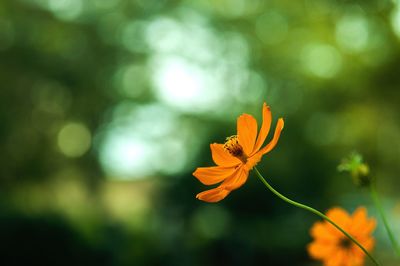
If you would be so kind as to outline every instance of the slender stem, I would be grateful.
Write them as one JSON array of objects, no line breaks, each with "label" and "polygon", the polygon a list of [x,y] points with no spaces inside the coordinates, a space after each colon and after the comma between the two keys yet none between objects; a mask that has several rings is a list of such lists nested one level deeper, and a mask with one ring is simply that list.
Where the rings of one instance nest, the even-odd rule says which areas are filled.
[{"label": "slender stem", "polygon": [[398,244],[393,234],[385,215],[376,189],[376,185],[374,181],[370,184],[370,188],[371,196],[372,197],[376,208],[377,208],[383,222],[388,235],[390,239],[392,245],[397,255],[400,256],[400,249]]},{"label": "slender stem", "polygon": [[277,191],[265,180],[256,167],[254,167],[254,169],[258,177],[268,189],[272,192],[277,196],[286,202],[300,208],[304,209],[313,213],[317,215],[325,220],[330,223],[340,231],[347,237],[357,245],[375,264],[375,265],[379,265],[379,264],[371,254],[354,238],[328,217],[322,213],[315,209],[303,204],[299,203],[288,198],[284,196]]}]

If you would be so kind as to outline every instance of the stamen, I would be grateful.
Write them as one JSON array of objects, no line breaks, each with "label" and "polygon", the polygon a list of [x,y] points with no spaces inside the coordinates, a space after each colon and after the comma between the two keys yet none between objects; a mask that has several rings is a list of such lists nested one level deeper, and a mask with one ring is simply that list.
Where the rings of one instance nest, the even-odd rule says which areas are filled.
[{"label": "stamen", "polygon": [[224,146],[223,146],[225,150],[229,152],[232,156],[239,158],[242,162],[246,163],[247,161],[247,156],[244,152],[242,147],[239,143],[238,140],[237,135],[232,135],[234,136],[227,137]]},{"label": "stamen", "polygon": [[353,243],[349,240],[351,239],[346,238],[342,238],[339,243],[340,247],[347,249],[349,249],[352,245]]}]

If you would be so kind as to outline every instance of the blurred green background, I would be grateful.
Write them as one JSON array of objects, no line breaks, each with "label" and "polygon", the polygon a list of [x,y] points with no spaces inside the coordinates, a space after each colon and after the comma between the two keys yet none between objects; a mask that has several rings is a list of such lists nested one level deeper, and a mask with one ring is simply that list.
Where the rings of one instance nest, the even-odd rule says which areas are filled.
[{"label": "blurred green background", "polygon": [[[208,204],[194,199],[197,193],[207,188],[191,175],[196,167],[213,165],[208,143],[221,142],[236,131],[236,117],[244,112],[252,114],[260,121],[262,104],[265,100],[272,108],[275,124],[278,117],[285,117],[285,129],[275,150],[264,157],[258,167],[283,194],[324,211],[333,206],[341,206],[352,212],[358,205],[367,205],[370,215],[376,215],[367,192],[356,188],[348,176],[337,172],[336,168],[342,158],[353,150],[362,152],[378,182],[384,206],[396,234],[400,236],[400,199],[398,195],[400,164],[400,1],[332,0],[270,0],[2,0],[0,7],[0,265],[169,265],[174,266],[235,265],[321,265],[307,257],[306,246],[311,240],[308,232],[317,217],[282,202],[268,191],[252,174],[246,185],[218,204]],[[375,254],[384,265],[396,265],[385,233],[380,226],[375,233],[378,242]]]}]

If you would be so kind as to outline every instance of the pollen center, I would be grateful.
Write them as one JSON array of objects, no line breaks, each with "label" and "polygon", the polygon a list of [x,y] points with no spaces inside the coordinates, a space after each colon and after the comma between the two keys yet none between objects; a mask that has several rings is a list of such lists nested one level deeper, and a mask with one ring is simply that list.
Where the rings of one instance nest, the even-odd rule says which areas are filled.
[{"label": "pollen center", "polygon": [[246,163],[247,161],[247,156],[244,152],[242,146],[239,144],[238,140],[237,135],[236,135],[225,138],[227,139],[223,147],[227,151],[233,156],[239,158],[242,162]]},{"label": "pollen center", "polygon": [[339,246],[345,249],[349,249],[352,245],[352,243],[350,239],[346,238],[342,238],[341,240],[340,238]]}]

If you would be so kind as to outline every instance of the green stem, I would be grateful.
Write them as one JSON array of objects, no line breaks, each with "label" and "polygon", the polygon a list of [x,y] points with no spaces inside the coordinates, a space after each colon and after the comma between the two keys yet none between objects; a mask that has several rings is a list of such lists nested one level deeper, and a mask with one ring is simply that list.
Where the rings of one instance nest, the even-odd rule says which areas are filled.
[{"label": "green stem", "polygon": [[376,186],[375,182],[372,182],[370,186],[371,196],[372,197],[376,208],[377,208],[383,222],[388,235],[390,239],[392,245],[397,255],[400,256],[400,249],[398,244],[392,232],[383,210],[376,188]]},{"label": "green stem", "polygon": [[277,196],[286,202],[300,208],[304,209],[313,213],[324,219],[335,227],[358,246],[375,264],[375,265],[379,265],[379,264],[371,254],[354,238],[344,230],[338,225],[325,215],[317,210],[306,205],[299,203],[288,198],[284,196],[277,191],[265,180],[256,167],[254,167],[254,169],[258,177],[268,189],[272,192]]}]

